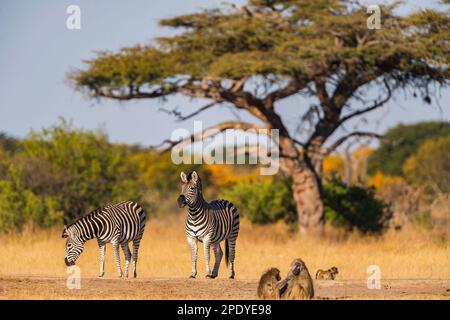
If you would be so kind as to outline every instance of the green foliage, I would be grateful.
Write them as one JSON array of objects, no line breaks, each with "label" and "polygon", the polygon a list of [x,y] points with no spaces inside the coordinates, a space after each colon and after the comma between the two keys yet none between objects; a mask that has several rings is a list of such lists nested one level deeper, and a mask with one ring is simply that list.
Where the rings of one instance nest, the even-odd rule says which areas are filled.
[{"label": "green foliage", "polygon": [[136,153],[134,160],[138,166],[143,180],[147,188],[154,190],[164,195],[170,194],[175,195],[179,193],[181,189],[180,174],[182,170],[186,173],[196,170],[199,174],[204,185],[210,185],[210,175],[205,165],[193,164],[192,165],[186,164],[175,165],[172,161],[170,152],[159,154],[155,152]]},{"label": "green foliage", "polygon": [[23,188],[18,181],[0,181],[0,232],[21,228],[24,224],[28,223],[44,227],[48,227],[57,223],[61,223],[65,213],[59,209],[60,205],[57,198],[46,196],[40,196],[35,194],[31,191]]},{"label": "green foliage", "polygon": [[387,224],[392,215],[386,204],[376,198],[374,190],[356,186],[347,186],[341,182],[336,180],[331,182],[325,182],[323,186],[324,208],[326,221],[330,222],[333,226],[347,230],[351,230],[355,229],[363,233],[378,233],[383,231],[387,226]]},{"label": "green foliage", "polygon": [[229,200],[238,208],[240,215],[244,216],[253,223],[272,223],[281,220],[288,222],[294,222],[296,219],[296,210],[295,203],[292,196],[290,185],[290,180],[276,176],[271,182],[258,182],[250,184],[238,184],[222,193],[222,198]]},{"label": "green foliage", "polygon": [[382,140],[379,148],[373,152],[369,158],[368,167],[369,173],[373,174],[379,169],[384,175],[403,176],[403,166],[406,159],[415,154],[420,146],[426,139],[450,135],[450,122],[423,122],[412,125],[399,125],[387,131]]},{"label": "green foliage", "polygon": [[45,129],[39,133],[32,133],[23,142],[23,149],[15,154],[11,159],[7,160],[7,176],[0,186],[0,225],[3,230],[20,226],[27,222],[42,226],[48,226],[58,221],[62,223],[62,217],[67,223],[97,207],[110,203],[125,200],[141,201],[143,190],[137,165],[128,160],[132,155],[128,147],[109,143],[106,135],[100,132],[78,131],[71,128],[64,120],[61,124]]},{"label": "green foliage", "polygon": [[[241,110],[246,110],[270,129],[279,129],[290,143],[280,144],[283,153],[291,154],[296,141],[289,137],[288,127],[274,110],[276,102],[301,93],[321,102],[307,112],[318,121],[308,141],[303,141],[305,154],[315,154],[341,125],[348,120],[380,107],[399,89],[414,89],[426,102],[431,103],[431,86],[444,87],[449,86],[450,70],[448,63],[450,56],[450,18],[446,11],[424,10],[407,16],[397,14],[395,10],[399,3],[380,5],[382,17],[382,30],[372,30],[367,27],[367,6],[363,1],[328,0],[250,0],[243,6],[224,5],[215,9],[177,16],[160,21],[161,25],[175,29],[170,36],[156,38],[152,45],[123,48],[115,52],[101,52],[84,67],[68,75],[76,88],[93,96],[121,100],[149,98],[166,98],[177,93],[192,98],[206,98],[217,104],[227,103]],[[352,101],[361,100],[359,93],[384,83],[385,90],[380,90],[373,108],[365,101],[366,108],[355,111]],[[307,165],[299,154],[294,157],[285,157],[282,162],[293,162],[282,167],[287,175],[292,175],[292,169],[298,166],[308,169]],[[241,120],[230,123],[220,123],[215,128],[243,129]],[[203,113],[208,107],[197,110]],[[299,114],[298,119],[306,119]],[[323,212],[315,212],[318,217]]]},{"label": "green foliage", "polygon": [[403,169],[405,176],[409,182],[426,186],[432,193],[437,194],[443,193],[446,194],[450,193],[450,135],[436,139],[430,139],[421,144],[416,153],[406,160]]},{"label": "green foliage", "polygon": [[19,140],[4,133],[1,133],[0,131],[0,149],[2,149],[8,152],[12,152],[19,148],[20,144],[20,142]]},{"label": "green foliage", "polygon": [[[323,183],[323,192],[325,211],[325,220],[335,227],[344,229],[348,231],[355,229],[363,233],[375,233],[383,231],[391,217],[391,213],[383,202],[376,198],[373,190],[357,186],[346,187],[342,182],[336,180]],[[281,177],[276,177],[270,182],[260,182],[249,184],[238,184],[223,193],[223,198],[231,201],[240,209],[240,214],[248,219],[253,223],[271,223],[281,220],[291,223],[296,222],[296,207],[290,186],[292,179]]]},{"label": "green foliage", "polygon": [[374,31],[367,28],[367,17],[366,6],[355,1],[350,2],[337,0],[295,0],[291,1],[259,0],[250,0],[244,8],[231,10],[226,6],[161,20],[160,25],[178,29],[174,35],[158,38],[154,46],[136,46],[122,49],[117,52],[100,52],[95,59],[87,61],[88,69],[75,71],[70,77],[79,89],[87,89],[92,95],[120,99],[161,97],[176,92],[189,95],[205,87],[206,81],[199,87],[197,81],[208,78],[215,87],[220,80],[247,80],[257,76],[265,78],[270,85],[276,83],[282,86],[288,80],[297,81],[299,86],[341,73],[351,74],[355,83],[364,83],[390,73],[400,86],[411,85],[424,89],[434,80],[443,85],[448,77],[448,70],[446,66],[450,53],[448,44],[450,19],[446,13],[434,10],[424,10],[405,17],[393,14],[398,2],[381,6],[383,18],[383,31]]}]

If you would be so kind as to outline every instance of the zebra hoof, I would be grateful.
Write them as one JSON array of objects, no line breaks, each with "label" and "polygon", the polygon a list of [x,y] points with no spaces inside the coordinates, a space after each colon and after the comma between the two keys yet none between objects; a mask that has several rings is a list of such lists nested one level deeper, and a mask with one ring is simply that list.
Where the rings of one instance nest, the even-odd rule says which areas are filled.
[{"label": "zebra hoof", "polygon": [[234,275],[230,275],[229,278],[230,279],[234,279],[236,277]]},{"label": "zebra hoof", "polygon": [[194,279],[197,277],[195,275],[191,275],[190,274],[189,279]]},{"label": "zebra hoof", "polygon": [[210,275],[206,275],[205,277],[211,279],[213,279],[217,276]]},{"label": "zebra hoof", "polygon": [[100,273],[98,277],[101,278],[104,276],[104,273],[101,273],[101,275]]}]

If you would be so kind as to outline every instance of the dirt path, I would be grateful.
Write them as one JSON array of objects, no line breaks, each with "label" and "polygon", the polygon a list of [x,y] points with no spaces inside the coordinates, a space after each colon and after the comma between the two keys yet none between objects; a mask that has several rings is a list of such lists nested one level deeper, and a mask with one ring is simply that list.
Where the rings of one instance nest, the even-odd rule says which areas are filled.
[{"label": "dirt path", "polygon": [[[82,278],[80,290],[69,290],[66,286],[66,279],[61,277],[35,276],[0,276],[0,299],[255,299],[257,280],[199,279],[194,280],[177,278],[166,279],[150,278],[144,279]],[[343,280],[339,281],[315,281],[316,296],[320,299],[450,299],[450,280],[383,280],[381,290],[368,290],[364,280]]]}]

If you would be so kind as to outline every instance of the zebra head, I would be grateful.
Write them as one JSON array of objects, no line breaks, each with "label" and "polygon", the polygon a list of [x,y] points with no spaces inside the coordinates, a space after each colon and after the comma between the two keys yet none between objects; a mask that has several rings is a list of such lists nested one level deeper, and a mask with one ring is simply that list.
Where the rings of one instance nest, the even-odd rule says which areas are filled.
[{"label": "zebra head", "polygon": [[67,266],[71,266],[75,265],[75,262],[78,258],[82,252],[84,248],[84,242],[80,240],[78,236],[76,234],[75,229],[70,227],[64,226],[64,230],[62,236],[63,238],[67,238],[66,245],[66,253],[64,261]]},{"label": "zebra head", "polygon": [[196,203],[199,196],[201,196],[202,189],[200,177],[198,175],[196,171],[193,171],[187,175],[182,171],[180,175],[182,183],[182,190],[177,200],[178,204],[180,208],[190,204],[192,205]]}]

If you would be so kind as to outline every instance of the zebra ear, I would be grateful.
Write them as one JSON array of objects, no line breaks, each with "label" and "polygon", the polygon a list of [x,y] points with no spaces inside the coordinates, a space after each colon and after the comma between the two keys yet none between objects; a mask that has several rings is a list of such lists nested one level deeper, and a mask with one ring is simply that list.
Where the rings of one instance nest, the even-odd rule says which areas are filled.
[{"label": "zebra ear", "polygon": [[181,172],[180,177],[183,183],[187,183],[188,182],[186,174],[183,172]]},{"label": "zebra ear", "polygon": [[62,234],[62,238],[67,238],[68,236],[68,232],[67,227],[65,224],[64,229]]},{"label": "zebra ear", "polygon": [[197,182],[199,178],[197,172],[195,171],[193,171],[191,175],[193,181],[196,182]]}]

